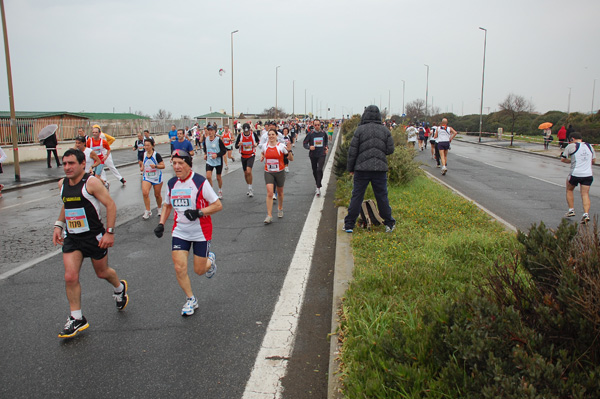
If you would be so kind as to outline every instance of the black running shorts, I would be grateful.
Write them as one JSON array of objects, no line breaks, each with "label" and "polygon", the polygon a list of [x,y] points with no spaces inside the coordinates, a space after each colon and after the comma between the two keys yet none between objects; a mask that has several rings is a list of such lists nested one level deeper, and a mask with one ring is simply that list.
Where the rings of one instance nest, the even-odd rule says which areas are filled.
[{"label": "black running shorts", "polygon": [[98,244],[103,234],[99,234],[97,237],[78,238],[68,235],[65,237],[62,249],[63,253],[70,253],[76,251],[80,251],[85,259],[87,257],[97,260],[103,259],[108,254],[108,249],[99,248]]}]

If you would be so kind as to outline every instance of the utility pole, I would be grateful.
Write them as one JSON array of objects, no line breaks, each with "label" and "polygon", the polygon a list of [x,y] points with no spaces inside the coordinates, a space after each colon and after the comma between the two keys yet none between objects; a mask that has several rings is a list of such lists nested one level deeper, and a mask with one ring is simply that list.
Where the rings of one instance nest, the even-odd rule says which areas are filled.
[{"label": "utility pole", "polygon": [[12,81],[12,77],[10,57],[5,11],[4,5],[4,1],[0,0],[0,4],[2,19],[4,42],[7,71],[7,77],[9,94],[10,114],[10,125],[12,138],[15,180],[16,182],[20,182],[20,169],[18,149],[18,142],[16,116],[14,101],[14,97]]}]

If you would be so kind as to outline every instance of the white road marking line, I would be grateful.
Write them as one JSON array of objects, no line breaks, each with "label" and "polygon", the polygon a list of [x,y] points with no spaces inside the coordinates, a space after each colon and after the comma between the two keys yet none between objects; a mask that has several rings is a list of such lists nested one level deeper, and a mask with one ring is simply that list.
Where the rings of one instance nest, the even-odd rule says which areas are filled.
[{"label": "white road marking line", "polygon": [[35,202],[44,200],[46,199],[55,197],[54,194],[53,196],[49,196],[40,198],[38,198],[24,202],[22,202],[15,204],[3,207],[2,209],[9,209],[15,207],[24,205]]},{"label": "white road marking line", "polygon": [[[31,260],[1,274],[0,275],[0,281],[19,273],[40,263],[43,261],[61,253],[63,248],[61,248]],[[123,218],[116,223],[115,227],[118,227],[131,221],[139,217],[139,215],[135,215],[124,219]],[[51,237],[51,235],[48,236]]]},{"label": "white road marking line", "polygon": [[566,187],[562,184],[560,184],[553,182],[540,178],[533,176],[527,176],[529,177],[533,179],[534,179],[550,184],[561,187]]},{"label": "white road marking line", "polygon": [[[323,176],[322,196],[314,198],[285,279],[276,305],[243,395],[242,399],[252,399],[281,398],[283,390],[282,379],[286,375],[288,362],[292,354],[301,310],[308,280],[321,216],[328,182],[330,177],[334,155],[330,154]],[[339,130],[332,148],[336,148],[339,135]]]}]

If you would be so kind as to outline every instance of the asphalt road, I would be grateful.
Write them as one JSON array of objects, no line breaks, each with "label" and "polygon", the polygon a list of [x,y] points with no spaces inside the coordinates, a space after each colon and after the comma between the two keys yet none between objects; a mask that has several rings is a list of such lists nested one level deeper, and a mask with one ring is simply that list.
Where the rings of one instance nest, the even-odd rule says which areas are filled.
[{"label": "asphalt road", "polygon": [[[111,193],[118,206],[117,242],[109,254],[109,263],[129,285],[130,303],[123,313],[116,311],[110,285],[95,277],[89,261],[85,261],[81,274],[83,311],[90,324],[90,328],[71,340],[59,340],[57,336],[68,316],[68,305],[64,292],[62,256],[57,254],[36,265],[0,281],[0,296],[3,323],[0,329],[3,339],[0,352],[3,362],[0,374],[0,397],[125,397],[238,398],[242,395],[305,222],[314,196],[314,182],[306,150],[296,145],[296,158],[286,179],[283,217],[265,227],[265,190],[261,163],[257,162],[254,172],[255,198],[248,198],[239,161],[234,163],[224,178],[224,210],[213,217],[214,235],[211,248],[217,255],[218,272],[212,280],[191,274],[193,289],[200,303],[197,313],[187,319],[179,315],[186,298],[175,280],[168,235],[159,240],[151,233],[158,221],[155,215],[148,221],[142,220],[143,207],[138,169],[134,166],[119,169],[129,183],[123,188],[111,176]],[[316,397],[325,397],[327,388],[328,335],[331,322],[331,287],[335,238],[335,210],[332,204],[335,185],[331,184],[326,196],[305,302],[306,310],[300,318],[296,350],[289,362],[289,372],[283,381],[288,398],[307,397],[307,389]],[[54,183],[6,193],[2,210],[4,250],[10,248],[0,274],[42,255],[57,251],[50,243],[52,225],[60,209],[58,191]],[[194,170],[203,170],[204,162],[196,162]]]},{"label": "asphalt road", "polygon": [[[462,193],[491,211],[515,227],[527,232],[531,225],[543,221],[546,226],[553,228],[559,225],[563,216],[568,209],[565,196],[565,182],[570,168],[568,164],[561,163],[560,159],[454,140],[448,158],[448,172],[444,177],[431,157],[430,148],[418,153],[417,159],[424,163],[423,168],[456,190]],[[597,215],[600,207],[600,188],[597,183],[592,185],[590,193],[591,201],[591,215]],[[573,220],[579,222],[582,212],[582,207],[579,189],[575,190],[575,207],[577,215]]]}]

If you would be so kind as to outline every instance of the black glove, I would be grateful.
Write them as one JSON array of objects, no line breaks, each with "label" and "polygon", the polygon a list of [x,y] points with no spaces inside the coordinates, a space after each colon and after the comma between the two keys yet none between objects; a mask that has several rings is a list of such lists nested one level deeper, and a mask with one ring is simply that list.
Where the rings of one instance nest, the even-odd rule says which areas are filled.
[{"label": "black glove", "polygon": [[154,230],[154,235],[155,233],[156,237],[160,238],[163,236],[164,230],[164,226],[161,222]]},{"label": "black glove", "polygon": [[184,211],[184,215],[188,220],[193,221],[202,216],[200,211],[195,209],[194,210],[190,209],[188,209]]}]

